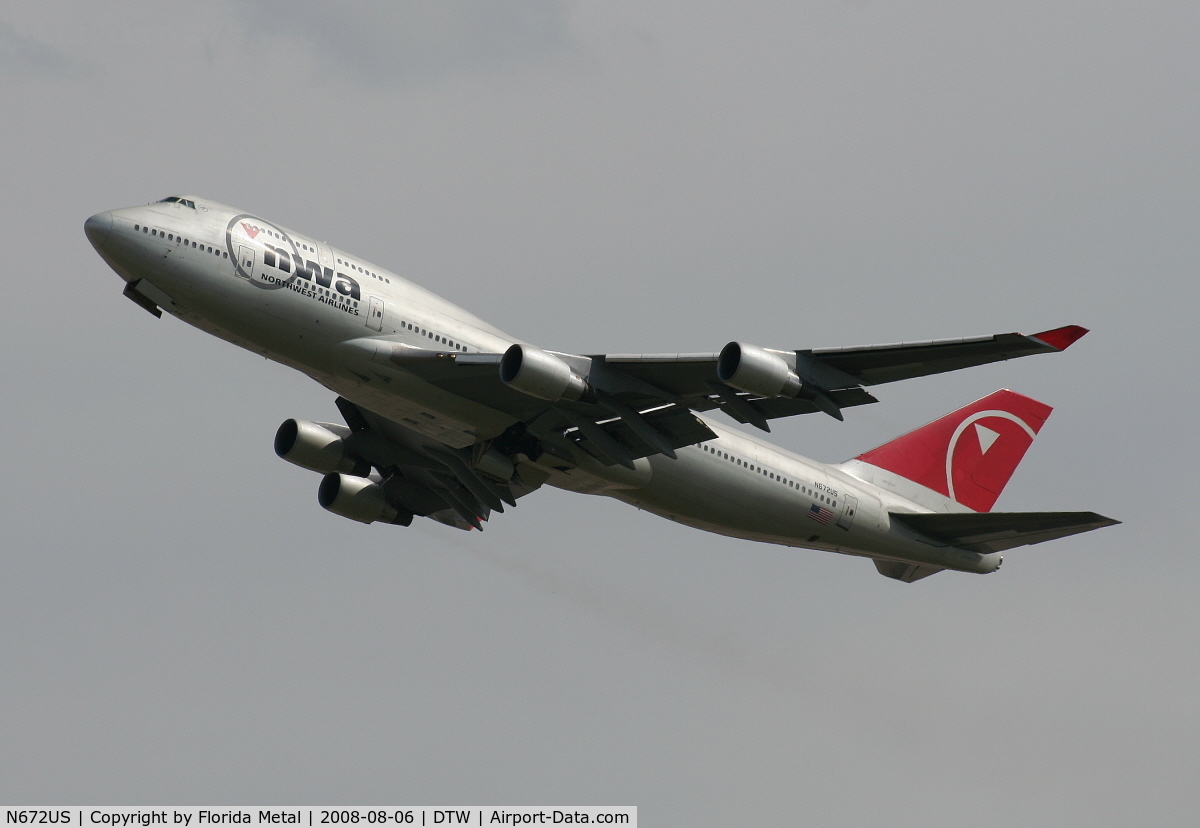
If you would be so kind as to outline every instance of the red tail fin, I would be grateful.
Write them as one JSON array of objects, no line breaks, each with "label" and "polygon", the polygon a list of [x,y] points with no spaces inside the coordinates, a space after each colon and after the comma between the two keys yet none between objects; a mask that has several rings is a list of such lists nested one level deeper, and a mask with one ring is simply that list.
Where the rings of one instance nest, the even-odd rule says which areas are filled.
[{"label": "red tail fin", "polygon": [[958,502],[977,513],[990,510],[1052,410],[1049,406],[1006,389],[996,392],[866,453],[855,459],[899,475]]}]

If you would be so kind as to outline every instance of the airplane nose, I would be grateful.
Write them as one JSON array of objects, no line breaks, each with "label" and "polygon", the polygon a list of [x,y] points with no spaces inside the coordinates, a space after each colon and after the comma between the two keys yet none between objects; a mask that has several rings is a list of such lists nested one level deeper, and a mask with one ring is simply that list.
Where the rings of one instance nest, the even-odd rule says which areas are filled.
[{"label": "airplane nose", "polygon": [[111,212],[105,211],[94,215],[86,219],[84,227],[86,236],[94,247],[99,248],[107,239],[111,231],[113,223]]}]

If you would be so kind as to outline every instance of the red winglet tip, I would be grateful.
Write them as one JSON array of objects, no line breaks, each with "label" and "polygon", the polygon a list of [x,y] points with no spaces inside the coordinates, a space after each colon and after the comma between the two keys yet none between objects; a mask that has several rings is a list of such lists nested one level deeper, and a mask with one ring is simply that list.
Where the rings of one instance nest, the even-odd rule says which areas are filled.
[{"label": "red winglet tip", "polygon": [[1088,333],[1088,329],[1075,325],[1071,325],[1035,334],[1031,337],[1039,340],[1059,351],[1064,350]]}]

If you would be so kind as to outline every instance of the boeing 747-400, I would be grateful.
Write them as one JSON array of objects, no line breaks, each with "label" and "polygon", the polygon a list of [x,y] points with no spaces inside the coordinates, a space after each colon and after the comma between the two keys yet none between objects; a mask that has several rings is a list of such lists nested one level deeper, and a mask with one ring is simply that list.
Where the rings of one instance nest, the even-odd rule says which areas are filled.
[{"label": "boeing 747-400", "polygon": [[124,282],[124,295],[157,317],[163,313],[306,374],[335,393],[344,424],[288,419],[277,430],[274,450],[285,460],[322,475],[317,500],[327,510],[355,521],[409,525],[418,515],[469,531],[543,485],[611,497],[695,528],[734,537],[871,558],[882,575],[909,582],[946,569],[987,574],[1000,567],[1003,551],[1117,523],[1092,512],[991,512],[992,507],[1052,409],[1004,389],[846,462],[830,465],[811,460],[707,416],[715,411],[765,432],[774,418],[816,413],[841,419],[846,408],[877,402],[867,388],[880,384],[1067,348],[1087,331],[1074,325],[1050,331],[852,348],[774,349],[733,341],[717,353],[573,354],[545,350],[508,334],[385,268],[253,214],[193,196],[174,196],[149,205],[98,213],[85,221],[86,237]]}]

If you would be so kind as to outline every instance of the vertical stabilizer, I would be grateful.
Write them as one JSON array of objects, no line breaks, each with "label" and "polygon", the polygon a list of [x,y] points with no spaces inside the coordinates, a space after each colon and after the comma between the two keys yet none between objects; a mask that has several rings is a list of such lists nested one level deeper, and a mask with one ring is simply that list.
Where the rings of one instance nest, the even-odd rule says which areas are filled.
[{"label": "vertical stabilizer", "polygon": [[[911,499],[928,505],[930,492],[975,512],[989,512],[1052,410],[1049,406],[1005,388],[855,458],[858,462],[884,470],[922,487],[925,491],[913,490]],[[904,497],[909,493],[889,487]]]}]

